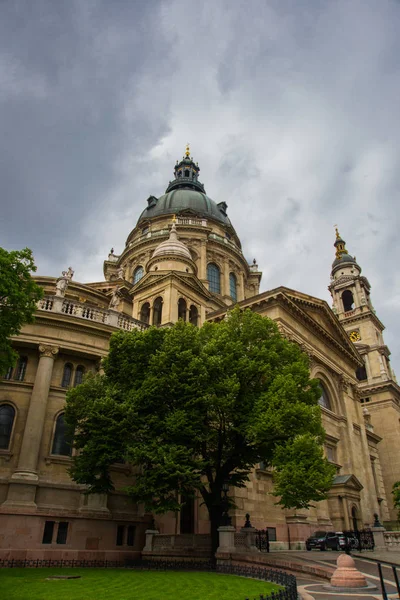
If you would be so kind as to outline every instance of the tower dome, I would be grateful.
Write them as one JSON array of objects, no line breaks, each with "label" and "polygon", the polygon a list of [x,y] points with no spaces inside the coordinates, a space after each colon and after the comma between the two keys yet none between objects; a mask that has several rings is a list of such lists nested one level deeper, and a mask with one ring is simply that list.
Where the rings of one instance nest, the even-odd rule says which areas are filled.
[{"label": "tower dome", "polygon": [[174,170],[175,179],[170,181],[165,193],[158,198],[150,196],[148,200],[148,206],[141,214],[138,220],[138,224],[143,220],[159,216],[171,214],[173,215],[178,214],[182,211],[189,210],[201,218],[211,219],[229,226],[232,226],[226,212],[227,206],[225,202],[217,203],[207,195],[204,186],[198,179],[200,168],[190,155],[189,146],[187,146],[185,155],[179,163],[177,160]]},{"label": "tower dome", "polygon": [[347,266],[355,266],[361,273],[361,269],[357,263],[355,257],[352,257],[348,252],[346,248],[346,243],[341,237],[337,228],[336,229],[336,238],[334,244],[335,249],[336,247],[336,257],[332,264],[332,275],[341,268]]},{"label": "tower dome", "polygon": [[192,258],[188,248],[184,243],[179,240],[177,235],[175,222],[173,221],[169,236],[169,239],[164,241],[157,246],[153,253],[152,258],[153,259],[157,257],[168,256],[181,257],[187,259],[192,260]]}]

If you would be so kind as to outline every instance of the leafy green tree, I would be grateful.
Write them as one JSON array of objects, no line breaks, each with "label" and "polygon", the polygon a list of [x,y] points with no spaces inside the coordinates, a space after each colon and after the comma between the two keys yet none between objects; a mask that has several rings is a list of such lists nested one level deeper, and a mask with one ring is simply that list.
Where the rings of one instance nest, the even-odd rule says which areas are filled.
[{"label": "leafy green tree", "polygon": [[27,248],[20,251],[10,251],[0,248],[0,376],[5,374],[9,367],[14,366],[18,356],[11,346],[10,337],[19,333],[23,323],[32,323],[37,301],[43,296],[43,290],[32,280],[31,273],[37,271],[31,250]]},{"label": "leafy green tree", "polygon": [[398,519],[400,522],[400,481],[394,483],[392,490],[394,505],[398,510]]},{"label": "leafy green tree", "polygon": [[106,492],[113,489],[109,466],[122,457],[138,467],[135,481],[128,490],[133,500],[144,504],[147,510],[157,513],[181,509],[177,492],[186,497],[198,490],[208,510],[215,549],[217,542],[217,531],[224,508],[222,488],[225,482],[234,487],[244,487],[253,468],[260,461],[273,468],[278,502],[285,507],[308,507],[310,502],[324,499],[332,483],[334,470],[323,456],[322,445],[324,437],[318,400],[321,392],[317,380],[310,380],[308,358],[297,346],[281,336],[275,323],[248,310],[242,312],[236,307],[222,323],[206,323],[199,329],[181,321],[169,329],[150,328],[146,331],[120,332],[112,335],[109,354],[104,363],[104,374],[87,379],[82,385],[67,392],[66,420],[76,429],[75,444],[79,452],[75,458],[71,473],[76,482],[87,485],[89,492]]}]

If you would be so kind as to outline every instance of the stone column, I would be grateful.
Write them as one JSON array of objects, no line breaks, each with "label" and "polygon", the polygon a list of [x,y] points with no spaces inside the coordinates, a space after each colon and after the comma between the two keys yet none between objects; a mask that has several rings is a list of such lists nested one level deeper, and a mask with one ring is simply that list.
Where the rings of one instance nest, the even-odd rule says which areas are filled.
[{"label": "stone column", "polygon": [[349,514],[348,507],[347,497],[346,496],[342,496],[343,508],[343,513],[345,525],[345,530],[349,531],[349,530],[353,529],[350,526]]},{"label": "stone column", "polygon": [[228,260],[224,260],[223,267],[223,271],[222,275],[223,279],[222,284],[222,294],[230,298],[229,272],[230,273],[229,265],[229,261]]},{"label": "stone column", "polygon": [[58,354],[59,348],[55,346],[45,345],[40,345],[39,348],[40,357],[30,402],[17,468],[11,479],[37,480],[37,466],[42,435],[45,419],[47,403],[55,357]]},{"label": "stone column", "polygon": [[50,387],[54,360],[60,348],[49,345],[39,345],[40,358],[30,401],[17,468],[10,479],[7,500],[1,505],[5,509],[10,508],[15,511],[19,507],[25,510],[36,510],[35,498],[38,479],[37,469],[39,454],[46,414],[47,402]]},{"label": "stone column", "polygon": [[207,280],[207,259],[206,244],[207,244],[206,240],[202,240],[200,243],[200,261],[199,278],[203,281]]}]

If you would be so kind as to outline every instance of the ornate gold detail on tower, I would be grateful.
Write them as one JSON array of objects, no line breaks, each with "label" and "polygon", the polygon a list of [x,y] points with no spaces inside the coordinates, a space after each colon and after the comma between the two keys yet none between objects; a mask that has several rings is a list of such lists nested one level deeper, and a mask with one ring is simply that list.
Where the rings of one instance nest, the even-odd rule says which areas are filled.
[{"label": "ornate gold detail on tower", "polygon": [[340,236],[337,225],[335,225],[336,240],[335,241],[334,245],[336,248],[336,258],[339,259],[341,258],[343,254],[348,254],[348,252],[345,247],[345,243],[343,239]]},{"label": "ornate gold detail on tower", "polygon": [[187,143],[186,147],[185,156],[188,158],[190,158],[190,150],[189,143]]}]

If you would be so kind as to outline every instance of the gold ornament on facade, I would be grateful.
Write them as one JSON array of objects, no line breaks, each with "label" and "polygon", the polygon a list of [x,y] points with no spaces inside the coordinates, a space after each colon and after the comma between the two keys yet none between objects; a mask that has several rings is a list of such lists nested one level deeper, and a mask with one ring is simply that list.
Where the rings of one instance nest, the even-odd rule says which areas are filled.
[{"label": "gold ornament on facade", "polygon": [[353,331],[351,331],[349,335],[350,340],[354,343],[360,341],[361,339],[361,337],[359,331],[355,330]]}]

